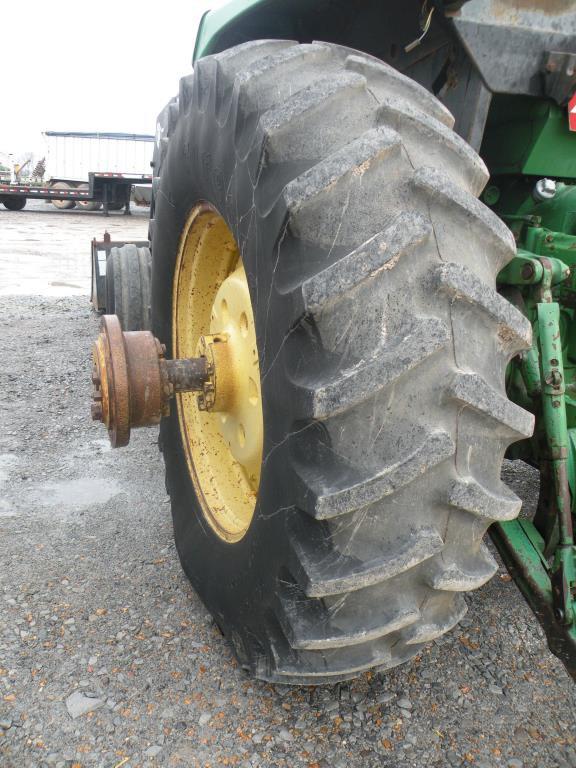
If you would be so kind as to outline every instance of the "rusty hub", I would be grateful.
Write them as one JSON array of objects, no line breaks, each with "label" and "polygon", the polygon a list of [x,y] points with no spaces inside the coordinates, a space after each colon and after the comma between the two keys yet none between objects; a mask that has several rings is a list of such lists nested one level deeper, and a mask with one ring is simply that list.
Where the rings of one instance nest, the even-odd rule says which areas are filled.
[{"label": "rusty hub", "polygon": [[107,427],[112,447],[122,447],[129,443],[131,428],[158,425],[162,416],[169,415],[170,399],[178,392],[214,392],[214,370],[205,357],[168,361],[164,357],[165,347],[149,331],[123,332],[117,315],[103,315],[101,330],[93,349],[93,399],[91,410],[93,420],[102,421]]}]

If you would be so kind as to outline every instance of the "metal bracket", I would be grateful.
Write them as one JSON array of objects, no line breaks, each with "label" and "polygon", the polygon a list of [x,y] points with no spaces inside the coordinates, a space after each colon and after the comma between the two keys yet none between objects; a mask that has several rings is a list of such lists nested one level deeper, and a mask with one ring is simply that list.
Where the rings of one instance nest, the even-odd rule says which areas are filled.
[{"label": "metal bracket", "polygon": [[547,56],[544,69],[545,76],[544,87],[545,95],[553,99],[559,104],[565,104],[573,94],[576,87],[576,53],[550,51]]},{"label": "metal bracket", "polygon": [[545,633],[551,652],[559,657],[572,677],[576,682],[576,629],[574,625],[568,626],[559,622],[555,610],[553,596],[553,586],[547,561],[544,555],[544,541],[532,522],[527,520],[514,520],[507,522],[494,524],[490,530],[490,535],[506,566],[540,623]]},{"label": "metal bracket", "polygon": [[567,422],[566,387],[560,318],[560,307],[552,288],[571,278],[568,267],[560,260],[543,256],[536,258],[530,251],[521,251],[500,274],[497,281],[502,285],[526,286],[534,327],[534,342],[531,349],[521,355],[517,364],[534,411],[539,416],[538,450],[544,494],[534,520],[516,520],[492,526],[491,535],[513,577],[542,625],[552,652],[561,658],[570,674],[576,679],[576,549],[574,545],[571,496],[569,482],[569,461],[573,467],[576,461]]}]

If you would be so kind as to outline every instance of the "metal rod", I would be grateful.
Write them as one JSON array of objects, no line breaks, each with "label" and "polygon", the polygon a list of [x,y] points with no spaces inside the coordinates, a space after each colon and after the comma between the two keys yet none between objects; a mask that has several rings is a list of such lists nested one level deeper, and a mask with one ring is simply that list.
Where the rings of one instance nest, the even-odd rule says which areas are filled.
[{"label": "metal rod", "polygon": [[164,369],[169,382],[172,384],[174,392],[179,392],[200,391],[210,376],[210,370],[206,358],[202,357],[194,358],[163,361]]},{"label": "metal rod", "polygon": [[549,454],[552,465],[558,511],[558,520],[561,545],[573,546],[573,537],[570,498],[567,469],[568,449],[568,435],[565,402],[565,385],[561,343],[559,306],[556,302],[546,303],[538,303],[539,340],[541,345],[542,387],[542,401],[544,420],[547,427],[547,435]]}]

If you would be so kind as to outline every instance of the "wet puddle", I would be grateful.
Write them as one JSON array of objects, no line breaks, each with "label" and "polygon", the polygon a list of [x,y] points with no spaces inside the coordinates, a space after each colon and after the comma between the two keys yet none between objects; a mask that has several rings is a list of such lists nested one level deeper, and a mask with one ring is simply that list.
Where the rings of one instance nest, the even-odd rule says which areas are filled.
[{"label": "wet puddle", "polygon": [[35,489],[33,493],[35,501],[43,506],[52,507],[62,507],[72,509],[85,508],[93,505],[104,504],[123,491],[119,482],[109,478],[79,478],[71,480],[47,483]]},{"label": "wet puddle", "polygon": [[8,518],[17,516],[17,511],[10,502],[5,499],[0,499],[0,518]]},{"label": "wet puddle", "polygon": [[76,289],[83,290],[84,286],[60,281],[53,281],[48,283],[49,286],[58,287],[63,287]]},{"label": "wet puddle", "polygon": [[[18,457],[14,454],[7,453],[5,454],[0,454],[0,493],[3,491],[7,483],[11,472],[19,462]],[[8,499],[0,497],[0,518],[7,517],[16,517],[17,511]]]},{"label": "wet puddle", "polygon": [[9,477],[11,471],[18,463],[18,457],[14,454],[7,453],[5,454],[0,454],[0,491],[5,486]]},{"label": "wet puddle", "polygon": [[135,210],[128,219],[122,215],[115,215],[106,219],[100,215],[85,215],[85,212],[59,211],[41,201],[29,201],[25,210],[15,214],[1,209],[0,216],[2,235],[0,246],[0,295],[41,295],[50,297],[89,294],[91,286],[91,271],[90,242],[94,236],[101,238],[105,229],[111,234],[112,240],[145,240],[147,230],[147,210]]}]

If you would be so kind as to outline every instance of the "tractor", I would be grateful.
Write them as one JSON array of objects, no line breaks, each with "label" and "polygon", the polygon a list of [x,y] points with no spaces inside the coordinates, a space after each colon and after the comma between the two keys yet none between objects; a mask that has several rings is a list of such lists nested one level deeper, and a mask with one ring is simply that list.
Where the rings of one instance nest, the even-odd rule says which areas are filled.
[{"label": "tractor", "polygon": [[[401,664],[457,625],[467,610],[464,593],[485,584],[499,567],[483,536],[488,533],[545,630],[550,648],[576,677],[576,565],[573,526],[576,489],[576,6],[569,0],[235,0],[203,17],[194,49],[193,68],[157,119],[149,232],[151,262],[142,243],[115,249],[106,310],[94,351],[92,417],[105,423],[113,446],[126,445],[134,427],[158,424],[177,549],[183,569],[247,672],[266,681],[301,685],[334,682]],[[521,501],[500,479],[504,457],[526,461],[541,472],[541,493],[534,518],[521,514]]]}]

